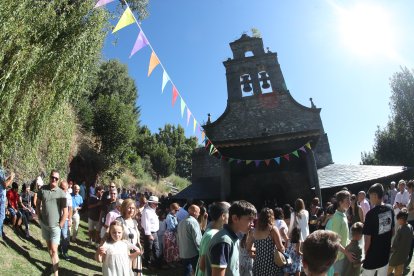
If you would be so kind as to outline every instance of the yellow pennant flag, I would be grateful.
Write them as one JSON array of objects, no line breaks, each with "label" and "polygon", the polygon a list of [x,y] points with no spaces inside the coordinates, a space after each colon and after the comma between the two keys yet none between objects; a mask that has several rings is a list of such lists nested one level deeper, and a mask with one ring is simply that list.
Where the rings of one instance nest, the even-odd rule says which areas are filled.
[{"label": "yellow pennant flag", "polygon": [[197,122],[194,117],[193,119],[193,133],[195,133]]},{"label": "yellow pennant flag", "polygon": [[150,59],[148,74],[148,78],[150,76],[152,72],[155,68],[160,63],[159,60],[156,55],[155,52],[152,52]]},{"label": "yellow pennant flag", "polygon": [[311,149],[311,146],[309,142],[305,145],[305,146],[310,149]]},{"label": "yellow pennant flag", "polygon": [[123,14],[117,24],[115,28],[112,32],[113,33],[114,33],[119,30],[129,25],[134,23],[135,21],[132,11],[128,7]]}]

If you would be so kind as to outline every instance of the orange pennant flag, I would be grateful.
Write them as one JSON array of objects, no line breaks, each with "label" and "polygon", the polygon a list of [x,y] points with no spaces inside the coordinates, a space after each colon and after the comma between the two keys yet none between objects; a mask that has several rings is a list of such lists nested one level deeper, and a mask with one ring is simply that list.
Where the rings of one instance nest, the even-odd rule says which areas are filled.
[{"label": "orange pennant flag", "polygon": [[149,68],[148,73],[148,77],[150,76],[152,72],[155,68],[160,63],[159,60],[154,51],[153,51],[150,58]]},{"label": "orange pennant flag", "polygon": [[178,92],[175,86],[173,86],[173,90],[172,101],[172,105],[173,107],[177,99],[178,93]]}]

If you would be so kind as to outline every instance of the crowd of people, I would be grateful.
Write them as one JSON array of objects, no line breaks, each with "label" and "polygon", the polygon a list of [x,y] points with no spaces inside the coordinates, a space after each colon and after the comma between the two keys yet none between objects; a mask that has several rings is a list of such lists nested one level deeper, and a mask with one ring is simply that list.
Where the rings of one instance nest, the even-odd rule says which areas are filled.
[{"label": "crowd of people", "polygon": [[[414,202],[411,198],[414,188],[414,181],[398,181],[398,191],[394,181],[384,191],[384,186],[378,183],[371,186],[367,192],[363,191],[353,194],[345,188],[339,191],[323,205],[317,197],[312,200],[308,208],[302,199],[298,198],[292,206],[266,206],[258,212],[252,204],[243,200],[232,202],[219,201],[208,204],[200,200],[180,202],[170,195],[159,197],[148,192],[141,193],[134,190],[121,189],[111,182],[108,186],[78,184],[60,178],[59,172],[52,170],[47,184],[39,177],[29,185],[24,184],[19,188],[12,172],[8,177],[0,169],[0,234],[4,235],[3,222],[6,216],[12,228],[30,237],[30,220],[38,221],[51,258],[53,272],[58,275],[59,258],[70,261],[69,251],[70,243],[77,243],[80,219],[88,219],[88,244],[96,249],[95,260],[102,263],[102,275],[142,275],[142,268],[155,269],[172,269],[178,266],[182,268],[184,275],[239,275],[243,276],[282,275],[361,275],[401,275],[411,261],[413,250]],[[283,258],[282,264],[274,259]]]}]

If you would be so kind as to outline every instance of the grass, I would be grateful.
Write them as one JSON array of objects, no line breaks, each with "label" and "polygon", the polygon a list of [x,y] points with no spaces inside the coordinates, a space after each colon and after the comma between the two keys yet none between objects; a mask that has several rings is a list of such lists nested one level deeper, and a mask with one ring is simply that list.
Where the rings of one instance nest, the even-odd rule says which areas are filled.
[{"label": "grass", "polygon": [[[4,225],[4,231],[6,235],[5,239],[0,241],[0,253],[1,275],[6,276],[11,275],[15,276],[22,275],[51,275],[51,261],[47,249],[45,241],[41,237],[41,232],[40,227],[34,220],[30,225],[31,238],[27,239],[24,234],[14,232],[9,225]],[[81,220],[77,244],[71,243],[69,253],[71,257],[71,261],[60,260],[59,265],[59,275],[77,276],[84,275],[102,275],[101,270],[102,265],[94,260],[95,249],[88,247],[87,242],[87,223],[83,220]],[[155,275],[159,276],[176,275],[182,274],[181,269],[152,271],[144,270],[144,275]]]}]

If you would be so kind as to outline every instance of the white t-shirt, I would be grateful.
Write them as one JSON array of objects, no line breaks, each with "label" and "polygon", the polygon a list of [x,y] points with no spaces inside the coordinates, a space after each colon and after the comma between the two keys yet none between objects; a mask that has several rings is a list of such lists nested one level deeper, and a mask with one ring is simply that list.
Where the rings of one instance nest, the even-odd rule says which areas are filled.
[{"label": "white t-shirt", "polygon": [[[288,233],[288,227],[286,223],[283,219],[279,219],[275,220],[275,225],[277,229],[281,232],[283,231],[286,235],[287,237]],[[287,242],[283,239],[283,235],[281,235],[281,237],[282,241]]]}]

